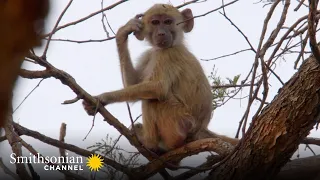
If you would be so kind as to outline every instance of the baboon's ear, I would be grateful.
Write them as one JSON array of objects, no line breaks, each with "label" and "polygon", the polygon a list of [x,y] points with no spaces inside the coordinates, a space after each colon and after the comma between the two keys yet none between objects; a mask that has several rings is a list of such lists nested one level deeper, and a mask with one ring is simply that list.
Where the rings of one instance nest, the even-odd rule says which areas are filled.
[{"label": "baboon's ear", "polygon": [[194,21],[193,17],[192,10],[188,8],[188,9],[183,10],[181,13],[183,17],[183,21],[185,21],[184,24],[183,29],[185,33],[187,33],[191,31],[192,31],[194,25]]},{"label": "baboon's ear", "polygon": [[[144,38],[143,28],[141,31],[138,31],[134,32],[135,37],[139,40],[141,41],[144,40],[145,36]],[[137,19],[141,19],[144,15],[145,14],[138,14],[134,17]]]}]

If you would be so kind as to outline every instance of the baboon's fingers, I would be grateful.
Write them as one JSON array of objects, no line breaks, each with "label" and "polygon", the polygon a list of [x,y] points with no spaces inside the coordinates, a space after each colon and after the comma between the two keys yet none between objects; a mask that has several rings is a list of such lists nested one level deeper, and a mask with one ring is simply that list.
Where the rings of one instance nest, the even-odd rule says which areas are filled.
[{"label": "baboon's fingers", "polygon": [[137,19],[138,19],[144,16],[144,14],[140,13],[142,14],[138,14],[134,17]]}]

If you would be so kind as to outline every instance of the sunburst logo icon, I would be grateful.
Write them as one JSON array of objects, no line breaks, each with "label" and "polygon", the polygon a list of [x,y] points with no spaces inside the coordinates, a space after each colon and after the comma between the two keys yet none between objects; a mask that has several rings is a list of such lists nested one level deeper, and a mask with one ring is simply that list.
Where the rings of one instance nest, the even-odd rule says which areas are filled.
[{"label": "sunburst logo icon", "polygon": [[102,169],[103,163],[103,159],[100,155],[96,154],[93,154],[87,158],[87,162],[86,164],[88,168],[92,171],[99,171],[100,169],[101,167]]}]

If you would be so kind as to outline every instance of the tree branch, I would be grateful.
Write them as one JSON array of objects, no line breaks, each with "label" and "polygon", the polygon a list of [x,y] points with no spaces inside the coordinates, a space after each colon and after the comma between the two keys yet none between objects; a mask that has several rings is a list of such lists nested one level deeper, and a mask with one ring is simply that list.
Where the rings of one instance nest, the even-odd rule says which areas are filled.
[{"label": "tree branch", "polygon": [[138,179],[145,179],[153,175],[159,170],[165,167],[165,163],[164,162],[172,161],[183,158],[189,156],[197,154],[201,152],[208,151],[212,151],[217,153],[222,157],[224,157],[228,155],[235,148],[230,144],[226,142],[225,142],[218,138],[206,138],[208,139],[203,139],[192,142],[185,145],[181,147],[171,151],[158,158],[153,160],[146,165],[142,166],[138,168],[134,169],[135,171],[141,173],[136,176],[140,178]]},{"label": "tree branch", "polygon": [[[256,117],[252,121],[251,125],[243,138],[239,147],[230,157],[213,169],[210,175],[207,179],[227,180],[235,178],[248,180],[259,179],[272,179],[290,159],[292,155],[297,149],[300,143],[308,134],[320,117],[320,75],[319,64],[314,57],[311,57],[304,62],[297,73],[279,90],[278,94],[270,104]],[[234,168],[236,165],[237,169]]]},{"label": "tree branch", "polygon": [[316,35],[316,27],[317,23],[315,22],[316,14],[316,8],[318,4],[318,0],[309,0],[309,7],[308,24],[308,30],[310,42],[310,47],[313,54],[318,62],[320,63],[320,52],[319,48],[317,44]]},{"label": "tree branch", "polygon": [[[91,155],[92,153],[91,151],[85,150],[71,144],[65,143],[60,141],[46,136],[41,134],[41,133],[31,130],[20,125],[14,122],[13,121],[13,125],[17,132],[19,132],[19,134],[24,134],[24,135],[32,137],[41,141],[47,144],[49,144],[56,147],[65,149],[73,152],[79,155],[81,155],[87,157]],[[116,169],[128,175],[129,177],[132,176],[131,171],[126,167],[106,157],[102,157],[104,158],[104,163],[111,166]]]}]

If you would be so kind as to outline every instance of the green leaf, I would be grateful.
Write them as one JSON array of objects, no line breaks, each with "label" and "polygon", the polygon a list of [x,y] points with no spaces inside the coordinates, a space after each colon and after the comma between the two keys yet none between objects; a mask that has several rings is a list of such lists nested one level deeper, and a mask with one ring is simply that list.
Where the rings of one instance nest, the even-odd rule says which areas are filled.
[{"label": "green leaf", "polygon": [[233,78],[233,83],[231,84],[236,85],[239,79],[241,74],[237,75]]}]

